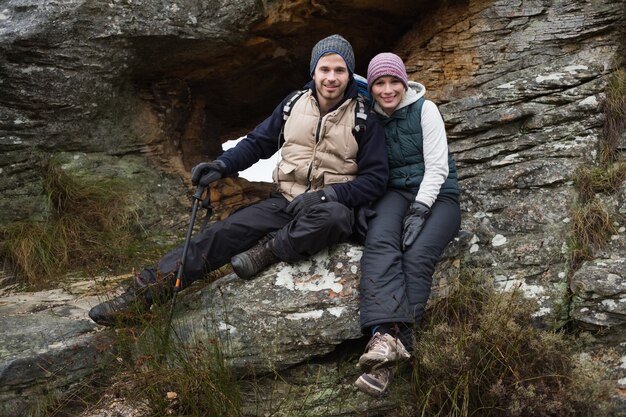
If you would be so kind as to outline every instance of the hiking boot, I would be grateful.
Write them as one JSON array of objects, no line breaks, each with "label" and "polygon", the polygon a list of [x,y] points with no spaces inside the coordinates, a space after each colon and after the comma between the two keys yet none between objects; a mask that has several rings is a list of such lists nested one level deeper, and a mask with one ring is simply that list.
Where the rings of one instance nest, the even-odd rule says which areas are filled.
[{"label": "hiking boot", "polygon": [[379,332],[376,332],[366,347],[366,351],[359,359],[358,366],[367,371],[371,371],[376,369],[389,367],[399,362],[404,361],[409,359],[410,355],[400,340],[387,333],[381,335]]},{"label": "hiking boot", "polygon": [[89,316],[96,323],[107,326],[113,326],[119,323],[136,320],[138,314],[147,312],[155,301],[161,300],[165,300],[172,294],[171,286],[165,284],[167,280],[157,281],[153,270],[146,269],[140,274],[135,275],[132,283],[126,291],[120,295],[97,305],[90,309]]},{"label": "hiking boot", "polygon": [[380,369],[374,370],[367,373],[363,373],[355,382],[355,386],[361,391],[372,396],[377,397],[381,396],[387,389],[393,379],[395,368],[382,368]]},{"label": "hiking boot", "polygon": [[231,264],[235,273],[241,278],[246,280],[250,280],[260,271],[270,265],[281,261],[274,253],[272,249],[273,240],[263,240],[250,249],[232,257]]}]

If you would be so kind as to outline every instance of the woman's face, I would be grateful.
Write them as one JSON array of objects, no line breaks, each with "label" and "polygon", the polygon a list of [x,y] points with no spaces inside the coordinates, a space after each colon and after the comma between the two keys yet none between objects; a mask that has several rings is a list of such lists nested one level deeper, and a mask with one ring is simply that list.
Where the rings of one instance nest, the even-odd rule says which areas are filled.
[{"label": "woman's face", "polygon": [[373,85],[371,87],[372,96],[387,115],[391,115],[400,103],[405,92],[404,84],[397,78],[393,76],[382,76],[375,80]]}]

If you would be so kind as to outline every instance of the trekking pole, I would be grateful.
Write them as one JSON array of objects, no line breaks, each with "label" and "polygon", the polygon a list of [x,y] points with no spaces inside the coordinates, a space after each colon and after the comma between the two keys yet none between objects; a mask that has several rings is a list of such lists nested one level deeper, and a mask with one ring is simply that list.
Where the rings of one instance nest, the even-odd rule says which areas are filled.
[{"label": "trekking pole", "polygon": [[[195,194],[193,196],[194,201],[191,216],[190,222],[185,241],[177,275],[173,292],[173,296],[170,308],[167,327],[168,333],[171,326],[177,295],[182,284],[182,276],[185,262],[188,250],[199,205],[202,200],[202,196],[205,186],[199,185],[196,190]],[[210,207],[210,190],[207,190],[208,210]]]}]

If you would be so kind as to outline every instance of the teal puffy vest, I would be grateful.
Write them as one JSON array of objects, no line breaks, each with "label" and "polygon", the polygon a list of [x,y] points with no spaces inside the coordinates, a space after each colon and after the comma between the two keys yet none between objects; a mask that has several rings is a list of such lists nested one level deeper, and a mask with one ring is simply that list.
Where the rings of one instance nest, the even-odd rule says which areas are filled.
[{"label": "teal puffy vest", "polygon": [[[425,168],[423,154],[423,138],[421,124],[421,112],[425,100],[423,96],[415,102],[394,112],[390,117],[382,117],[381,121],[384,127],[390,172],[389,179],[389,187],[403,189],[409,189],[417,193],[424,176]],[[441,186],[440,193],[459,194],[458,177],[455,163],[452,156],[448,154],[449,173],[447,178]]]}]

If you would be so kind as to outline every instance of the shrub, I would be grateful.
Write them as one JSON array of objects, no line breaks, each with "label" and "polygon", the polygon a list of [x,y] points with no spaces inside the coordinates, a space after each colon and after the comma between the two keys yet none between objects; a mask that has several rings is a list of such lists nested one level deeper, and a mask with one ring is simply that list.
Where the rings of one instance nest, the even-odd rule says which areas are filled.
[{"label": "shrub", "polygon": [[473,279],[461,286],[458,292],[434,305],[427,318],[414,350],[415,361],[412,379],[411,403],[414,415],[423,417],[440,416],[452,417],[487,416],[501,417],[522,416],[526,417],[601,416],[608,410],[609,388],[604,381],[603,369],[577,354],[576,340],[561,333],[542,331],[532,326],[532,306],[519,291],[501,293]]}]

